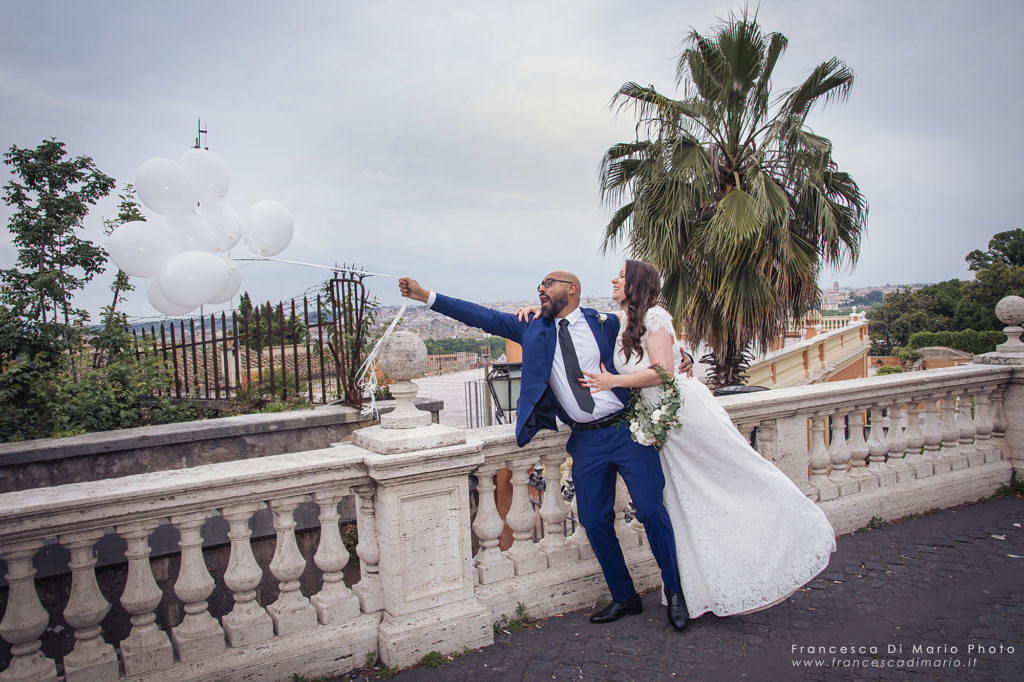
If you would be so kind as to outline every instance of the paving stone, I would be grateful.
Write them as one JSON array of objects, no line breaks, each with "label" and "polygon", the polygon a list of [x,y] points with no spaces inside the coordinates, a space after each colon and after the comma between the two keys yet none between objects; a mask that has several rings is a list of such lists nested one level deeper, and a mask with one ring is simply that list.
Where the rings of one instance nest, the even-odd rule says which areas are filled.
[{"label": "paving stone", "polygon": [[[526,680],[555,679],[656,680],[829,680],[1024,680],[1024,560],[1010,559],[1006,554],[1024,555],[1024,525],[1024,499],[995,499],[882,526],[879,530],[841,535],[827,571],[783,603],[759,613],[723,618],[707,613],[678,634],[667,625],[657,591],[644,595],[645,614],[602,626],[589,624],[590,608],[543,621],[542,626],[500,637],[503,642],[457,658],[442,669],[414,668],[400,672],[394,680]],[[914,646],[957,647],[959,654],[916,655],[929,660],[959,659],[960,668],[845,667],[838,654],[795,655],[791,646],[877,646],[877,661],[909,659]],[[796,658],[822,661],[822,668],[794,667]],[[986,646],[985,653],[965,654],[967,645]],[[887,645],[903,645],[902,654],[888,654]]]}]

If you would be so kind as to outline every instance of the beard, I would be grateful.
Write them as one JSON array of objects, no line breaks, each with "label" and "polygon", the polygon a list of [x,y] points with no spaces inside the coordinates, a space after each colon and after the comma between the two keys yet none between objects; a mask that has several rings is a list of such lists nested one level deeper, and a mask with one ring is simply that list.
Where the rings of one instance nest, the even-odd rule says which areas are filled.
[{"label": "beard", "polygon": [[541,313],[544,318],[548,320],[554,319],[568,304],[568,300],[567,291],[563,291],[552,296],[549,294],[547,302],[541,301]]}]

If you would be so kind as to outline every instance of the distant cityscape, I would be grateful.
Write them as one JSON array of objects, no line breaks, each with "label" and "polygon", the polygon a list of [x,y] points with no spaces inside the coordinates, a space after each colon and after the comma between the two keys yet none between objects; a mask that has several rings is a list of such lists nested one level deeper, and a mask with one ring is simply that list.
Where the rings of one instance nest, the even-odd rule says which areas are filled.
[{"label": "distant cityscape", "polygon": [[[484,332],[468,326],[437,313],[421,305],[413,303],[407,309],[401,325],[403,330],[415,333],[422,339],[465,338],[483,338],[489,335]],[[831,288],[822,290],[821,310],[836,310],[850,306],[851,301],[858,297],[867,297],[872,291],[879,291],[884,295],[896,290],[921,288],[925,284],[890,284],[862,287],[841,287],[835,282]],[[618,305],[609,297],[602,298],[584,298],[581,305],[603,311],[618,311]],[[488,307],[504,312],[512,313],[519,308],[534,305],[537,300],[532,299],[512,302],[487,303]],[[383,324],[389,322],[400,311],[400,306],[382,306],[378,314],[378,321]]]}]

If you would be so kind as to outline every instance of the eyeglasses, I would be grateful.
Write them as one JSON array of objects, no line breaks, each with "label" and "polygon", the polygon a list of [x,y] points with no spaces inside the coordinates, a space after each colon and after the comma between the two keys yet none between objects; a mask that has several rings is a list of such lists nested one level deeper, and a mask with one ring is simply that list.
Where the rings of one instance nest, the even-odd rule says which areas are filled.
[{"label": "eyeglasses", "polygon": [[574,283],[570,281],[557,279],[549,277],[545,279],[539,284],[537,288],[538,292],[542,289],[548,289],[556,282],[564,283],[569,284]]}]

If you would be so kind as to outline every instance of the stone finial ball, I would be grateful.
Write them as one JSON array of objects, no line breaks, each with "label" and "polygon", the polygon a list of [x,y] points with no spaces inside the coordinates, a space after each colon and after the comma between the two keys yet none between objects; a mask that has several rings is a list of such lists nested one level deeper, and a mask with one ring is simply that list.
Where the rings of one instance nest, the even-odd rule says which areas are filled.
[{"label": "stone finial ball", "polygon": [[408,381],[422,376],[427,364],[427,351],[424,343],[416,334],[406,331],[398,331],[389,336],[381,346],[378,358],[378,366],[385,375],[398,381]]},{"label": "stone finial ball", "polygon": [[997,304],[995,308],[996,316],[1005,324],[1012,326],[1022,326],[1024,323],[1024,298],[1017,296],[1008,296],[1001,299]]}]

